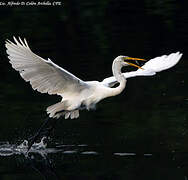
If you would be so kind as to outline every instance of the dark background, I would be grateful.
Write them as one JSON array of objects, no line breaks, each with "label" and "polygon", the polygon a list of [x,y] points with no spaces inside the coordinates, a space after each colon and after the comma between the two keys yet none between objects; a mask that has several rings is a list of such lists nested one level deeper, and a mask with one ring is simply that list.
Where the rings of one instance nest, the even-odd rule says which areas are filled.
[{"label": "dark background", "polygon": [[[184,54],[180,62],[173,68],[160,73],[152,77],[140,77],[129,79],[125,90],[119,96],[107,99],[98,104],[96,111],[81,111],[79,120],[62,120],[57,126],[53,143],[66,144],[88,144],[86,150],[98,152],[98,156],[64,155],[60,153],[49,157],[53,160],[54,168],[60,179],[123,180],[143,179],[148,180],[162,179],[181,180],[186,179],[188,175],[188,167],[187,163],[188,153],[188,124],[187,115],[188,101],[186,84],[188,80],[187,71],[188,19],[187,2],[182,0],[144,0],[140,1],[132,0],[116,0],[86,1],[70,0],[65,2],[60,6],[39,6],[10,7],[0,6],[0,115],[0,141],[4,142],[15,143],[23,140],[35,132],[44,119],[46,107],[59,101],[60,97],[37,93],[20,77],[18,72],[12,69],[8,61],[4,44],[6,39],[13,40],[13,36],[26,38],[32,51],[44,58],[49,58],[54,62],[84,80],[101,80],[112,75],[111,68],[113,59],[119,55],[125,55],[147,59],[166,54],[179,51]],[[42,175],[26,165],[21,157],[17,156],[0,157],[0,179],[5,180],[14,179],[42,179]],[[117,152],[136,153],[136,156],[114,156]],[[123,69],[131,71],[133,68]],[[152,156],[145,156],[148,152]]]}]

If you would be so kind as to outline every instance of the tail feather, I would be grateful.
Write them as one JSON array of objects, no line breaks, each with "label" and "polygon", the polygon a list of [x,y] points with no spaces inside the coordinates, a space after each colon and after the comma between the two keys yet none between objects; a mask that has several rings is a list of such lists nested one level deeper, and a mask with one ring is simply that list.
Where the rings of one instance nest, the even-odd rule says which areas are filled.
[{"label": "tail feather", "polygon": [[80,117],[79,116],[79,110],[74,110],[76,111],[71,111],[70,118],[72,119]]},{"label": "tail feather", "polygon": [[65,119],[68,119],[70,117],[71,119],[78,118],[79,116],[79,110],[68,111],[66,110],[68,106],[68,103],[66,101],[62,101],[50,106],[46,109],[47,113],[48,115],[49,113],[49,117],[56,118],[58,118],[62,116],[65,116]]},{"label": "tail feather", "polygon": [[46,109],[47,113],[48,115],[49,113],[49,117],[55,117],[56,113],[58,113],[59,112],[67,109],[67,105],[66,101],[61,101],[63,102],[59,102],[55,104],[50,106]]}]

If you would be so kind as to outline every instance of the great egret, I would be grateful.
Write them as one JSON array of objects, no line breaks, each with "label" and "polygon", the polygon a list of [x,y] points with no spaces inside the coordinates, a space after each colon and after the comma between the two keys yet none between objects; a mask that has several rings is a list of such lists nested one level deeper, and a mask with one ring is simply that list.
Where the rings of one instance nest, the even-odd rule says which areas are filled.
[{"label": "great egret", "polygon": [[[47,110],[49,117],[58,118],[61,116],[65,116],[65,120],[70,117],[71,119],[79,117],[79,110],[84,109],[92,109],[97,103],[103,99],[108,97],[117,95],[122,92],[126,85],[127,78],[139,76],[150,76],[154,75],[158,72],[168,69],[177,64],[180,59],[182,54],[178,52],[169,55],[165,55],[152,59],[144,64],[142,67],[141,67],[126,61],[129,60],[142,60],[144,59],[133,58],[126,56],[119,56],[114,59],[112,66],[113,76],[105,79],[101,82],[97,81],[84,81],[78,78],[64,69],[53,63],[50,59],[46,60],[35,54],[31,50],[28,45],[27,41],[20,38],[17,40],[14,36],[14,43],[8,40],[7,40],[5,45],[7,49],[7,53],[13,68],[19,72],[21,76],[25,81],[29,81],[33,89],[38,91],[42,93],[55,94],[62,96],[62,101],[48,107]],[[128,65],[135,66],[139,70],[130,72],[122,73],[121,68]],[[119,86],[113,87],[116,83],[119,83]]]}]

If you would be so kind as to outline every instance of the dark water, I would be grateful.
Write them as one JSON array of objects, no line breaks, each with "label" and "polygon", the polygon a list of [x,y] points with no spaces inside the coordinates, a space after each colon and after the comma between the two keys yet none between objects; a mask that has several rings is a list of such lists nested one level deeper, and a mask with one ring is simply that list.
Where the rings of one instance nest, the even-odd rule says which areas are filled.
[{"label": "dark water", "polygon": [[188,176],[188,117],[187,110],[188,106],[187,87],[188,76],[187,75],[188,17],[186,1],[165,0],[161,1],[148,0],[140,1],[130,0],[85,1],[72,0],[65,2],[60,6],[46,6],[10,7],[0,6],[0,68],[0,112],[1,116],[0,127],[0,150],[9,143],[8,148],[13,147],[29,137],[35,132],[45,118],[45,108],[61,99],[55,96],[50,96],[33,91],[30,86],[21,79],[18,73],[13,70],[8,62],[3,41],[16,36],[26,37],[33,51],[44,58],[48,58],[76,75],[83,80],[100,80],[111,75],[111,64],[114,58],[120,54],[148,59],[161,55],[179,51],[184,53],[182,60],[173,68],[151,77],[141,77],[130,79],[124,92],[119,96],[107,99],[98,104],[96,111],[81,111],[79,120],[62,120],[58,125],[52,139],[48,145],[51,149],[43,154],[39,151],[32,154],[27,158],[22,154],[9,149],[0,153],[0,180],[12,179],[17,180],[25,179],[32,180],[42,179],[93,180],[132,180],[136,179],[153,180],[186,180]]}]

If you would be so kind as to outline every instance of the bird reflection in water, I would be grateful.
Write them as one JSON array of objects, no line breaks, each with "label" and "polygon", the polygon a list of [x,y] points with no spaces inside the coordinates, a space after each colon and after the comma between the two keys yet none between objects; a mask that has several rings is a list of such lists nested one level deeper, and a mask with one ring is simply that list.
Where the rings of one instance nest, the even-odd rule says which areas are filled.
[{"label": "bird reflection in water", "polygon": [[37,172],[47,180],[50,179],[48,180],[52,179],[59,180],[59,178],[55,170],[53,162],[47,155],[48,154],[41,154],[43,155],[39,154],[34,153],[30,154],[25,158],[25,164],[27,164],[27,166],[32,168],[33,169]]}]

